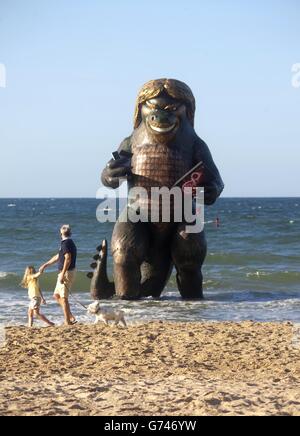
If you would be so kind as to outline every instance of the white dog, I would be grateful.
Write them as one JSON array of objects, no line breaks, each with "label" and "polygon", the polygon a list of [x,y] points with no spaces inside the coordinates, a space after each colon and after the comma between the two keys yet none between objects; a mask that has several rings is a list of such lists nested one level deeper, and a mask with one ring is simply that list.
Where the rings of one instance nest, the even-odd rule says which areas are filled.
[{"label": "white dog", "polygon": [[95,324],[98,324],[99,322],[103,322],[107,325],[109,325],[109,321],[115,321],[114,325],[116,326],[120,323],[122,323],[126,328],[127,326],[125,319],[125,314],[124,312],[120,310],[114,311],[106,309],[101,309],[99,300],[97,301],[89,305],[87,310],[89,314],[97,316],[96,317]]}]

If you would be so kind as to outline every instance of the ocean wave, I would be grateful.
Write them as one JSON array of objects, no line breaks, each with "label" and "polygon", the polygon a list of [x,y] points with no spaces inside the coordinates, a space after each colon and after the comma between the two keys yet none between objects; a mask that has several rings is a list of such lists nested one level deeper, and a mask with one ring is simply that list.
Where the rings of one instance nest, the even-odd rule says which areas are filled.
[{"label": "ocean wave", "polygon": [[[20,289],[21,291],[20,283],[23,277],[22,274],[0,272],[0,292],[11,289],[15,290]],[[40,284],[42,289],[46,291],[53,291],[56,284],[58,273],[56,272],[50,272],[42,275],[40,279]],[[78,271],[74,288],[77,291],[88,291],[90,287],[90,280],[86,277],[87,271]]]},{"label": "ocean wave", "polygon": [[266,281],[277,283],[285,284],[289,284],[293,283],[296,284],[300,283],[300,272],[296,271],[256,271],[254,272],[249,272],[246,274],[247,278],[256,279],[260,279]]},{"label": "ocean wave", "polygon": [[272,275],[272,273],[265,272],[263,271],[257,271],[255,272],[247,273],[246,276],[249,277],[263,277]]},{"label": "ocean wave", "polygon": [[268,253],[260,252],[262,253],[254,252],[253,254],[249,254],[249,252],[232,252],[222,253],[211,252],[207,257],[206,264],[211,265],[231,265],[235,267],[238,266],[250,266],[254,264],[256,265],[260,264],[265,265],[274,265],[278,266],[282,263],[288,264],[286,263],[296,262],[296,257],[287,254],[283,255],[272,254]]},{"label": "ocean wave", "polygon": [[[204,300],[206,301],[191,301],[187,302],[183,301],[178,298],[170,298],[160,301],[155,301],[147,299],[136,302],[129,302],[117,300],[107,301],[103,302],[104,307],[110,307],[114,309],[121,309],[125,311],[129,325],[136,323],[157,320],[184,321],[240,321],[244,320],[267,321],[286,321],[299,322],[299,300],[295,299],[287,299],[279,301],[251,301],[241,302]],[[13,294],[13,303],[4,295],[2,300],[0,294],[0,305],[2,309],[0,313],[0,322],[10,325],[22,323],[26,323],[26,316],[28,300],[26,295]],[[88,293],[84,293],[75,299],[71,298],[72,310],[78,321],[85,323],[90,323],[94,321],[93,317],[88,315],[76,301],[80,302],[87,305],[92,301]],[[49,298],[48,304],[42,308],[46,315],[58,324],[62,322],[62,314],[58,305]]]},{"label": "ocean wave", "polygon": [[5,278],[9,276],[10,274],[11,276],[11,273],[5,272],[0,272],[0,280]]}]

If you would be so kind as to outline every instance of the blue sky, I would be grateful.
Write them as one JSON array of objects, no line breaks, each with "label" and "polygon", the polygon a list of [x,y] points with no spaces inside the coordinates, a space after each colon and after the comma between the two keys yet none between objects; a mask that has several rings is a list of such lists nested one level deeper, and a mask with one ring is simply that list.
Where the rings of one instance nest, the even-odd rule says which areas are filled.
[{"label": "blue sky", "polygon": [[292,87],[292,65],[300,62],[300,0],[232,1],[223,0],[203,1],[130,1],[112,0],[108,2],[94,0],[68,1],[0,0],[0,62],[6,66],[7,88],[0,88],[0,197],[94,197],[99,184],[101,169],[124,137],[131,133],[135,99],[140,86],[151,78],[170,77],[183,80],[192,88],[197,100],[196,131],[209,145],[226,184],[225,196],[300,196],[300,89]]}]

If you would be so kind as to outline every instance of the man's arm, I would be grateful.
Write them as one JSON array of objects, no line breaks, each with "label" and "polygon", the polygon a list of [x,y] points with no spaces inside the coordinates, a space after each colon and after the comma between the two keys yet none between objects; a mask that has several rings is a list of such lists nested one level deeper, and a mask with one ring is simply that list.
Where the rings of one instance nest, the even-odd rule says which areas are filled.
[{"label": "man's arm", "polygon": [[63,284],[64,284],[64,281],[65,275],[69,268],[71,264],[72,258],[71,253],[66,253],[64,257],[65,258],[64,263],[63,269],[60,274],[60,283]]},{"label": "man's arm", "polygon": [[53,257],[47,262],[40,267],[39,272],[41,273],[45,272],[43,271],[50,266],[51,266],[57,263],[59,259],[59,254],[58,254]]}]

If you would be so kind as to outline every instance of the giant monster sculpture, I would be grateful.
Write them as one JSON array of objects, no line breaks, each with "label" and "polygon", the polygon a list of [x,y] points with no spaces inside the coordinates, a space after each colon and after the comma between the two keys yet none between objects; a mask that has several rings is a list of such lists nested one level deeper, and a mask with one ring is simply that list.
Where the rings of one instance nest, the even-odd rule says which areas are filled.
[{"label": "giant monster sculpture", "polygon": [[[152,187],[171,187],[200,161],[204,162],[205,176],[205,205],[212,205],[220,195],[224,187],[221,177],[205,142],[198,137],[194,129],[195,99],[189,87],[180,81],[167,79],[159,79],[146,83],[138,95],[135,113],[133,133],[120,144],[119,151],[119,158],[108,163],[102,174],[102,181],[105,186],[115,189],[127,178],[129,188],[141,186],[148,190]],[[178,290],[184,299],[197,299],[203,297],[203,278],[201,269],[206,256],[207,246],[204,231],[197,233],[185,233],[185,222],[177,223],[172,221],[168,223],[138,222],[138,223],[118,221],[115,226],[112,238],[112,251],[114,263],[114,283],[109,281],[106,273],[108,248],[106,241],[98,249],[100,254],[95,257],[96,262],[92,266],[95,270],[93,274],[88,275],[92,278],[91,293],[94,299],[110,298],[115,295],[123,299],[137,299],[149,296],[158,298],[164,289],[175,265],[177,276]]]}]

